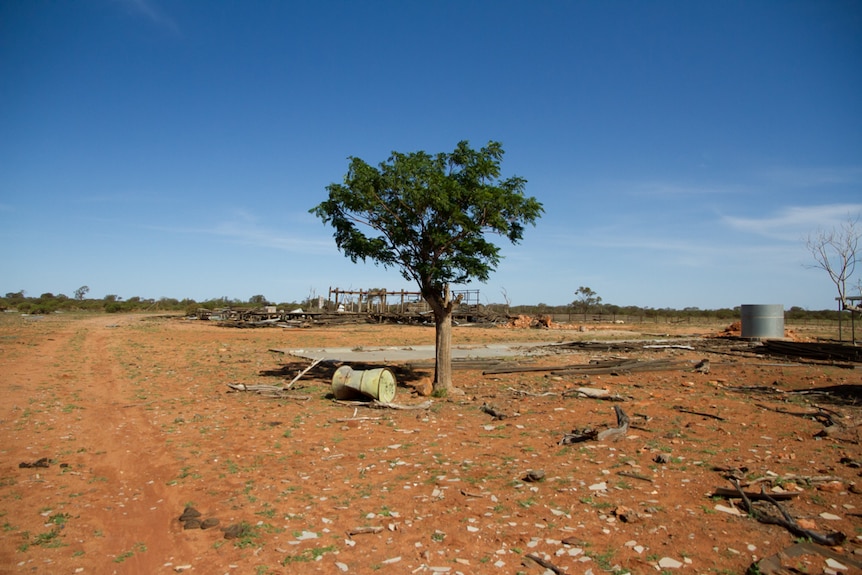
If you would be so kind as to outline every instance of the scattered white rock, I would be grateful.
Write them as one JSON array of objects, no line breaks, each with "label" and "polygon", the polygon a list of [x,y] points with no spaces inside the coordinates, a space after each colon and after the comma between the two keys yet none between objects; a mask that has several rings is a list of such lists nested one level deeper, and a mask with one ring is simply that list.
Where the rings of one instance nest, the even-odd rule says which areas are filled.
[{"label": "scattered white rock", "polygon": [[399,556],[388,559],[382,561],[382,564],[393,564],[401,561],[401,558],[402,557]]},{"label": "scattered white rock", "polygon": [[668,557],[664,557],[659,560],[658,564],[660,568],[665,569],[677,569],[682,567],[683,563],[675,559]]},{"label": "scattered white rock", "polygon": [[592,491],[607,491],[607,483],[605,482],[601,482],[589,486],[589,490]]},{"label": "scattered white rock", "polygon": [[838,561],[831,558],[826,558],[826,565],[831,568],[835,570],[848,570],[848,567]]},{"label": "scattered white rock", "polygon": [[720,504],[715,505],[715,510],[721,512],[737,516],[743,516],[746,515],[736,508],[727,506]]},{"label": "scattered white rock", "polygon": [[336,562],[335,564],[338,569],[342,572],[347,572],[348,570],[348,566],[344,563],[340,562]]},{"label": "scattered white rock", "polygon": [[822,519],[826,520],[835,521],[840,521],[841,517],[831,513],[825,512],[824,512],[819,515]]}]

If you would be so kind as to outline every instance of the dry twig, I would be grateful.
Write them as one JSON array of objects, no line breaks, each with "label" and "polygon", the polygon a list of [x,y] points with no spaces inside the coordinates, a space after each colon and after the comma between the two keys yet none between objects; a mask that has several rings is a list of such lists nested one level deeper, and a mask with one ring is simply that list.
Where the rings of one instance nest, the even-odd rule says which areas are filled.
[{"label": "dry twig", "polygon": [[713,414],[702,412],[695,411],[687,409],[682,406],[674,406],[673,409],[678,412],[691,414],[714,419],[721,421],[726,421],[726,419],[722,417]]},{"label": "dry twig", "polygon": [[347,535],[350,537],[360,534],[374,534],[382,532],[384,528],[381,526],[364,526],[354,528],[347,531]]},{"label": "dry twig", "polygon": [[795,536],[805,538],[820,544],[831,547],[839,545],[845,541],[846,535],[840,532],[835,532],[823,534],[806,529],[800,527],[793,518],[781,505],[777,500],[761,489],[761,495],[764,499],[779,509],[781,517],[765,514],[756,509],[747,495],[742,489],[736,479],[730,479],[742,499],[744,508],[748,514],[761,523],[778,525],[786,529]]},{"label": "dry twig", "polygon": [[299,373],[296,377],[282,388],[286,390],[292,387],[294,383],[300,379],[304,375],[322,361],[322,359],[315,359],[310,365]]},{"label": "dry twig", "polygon": [[550,570],[557,575],[565,575],[565,571],[561,568],[533,553],[529,553],[524,557],[538,564],[546,569]]}]

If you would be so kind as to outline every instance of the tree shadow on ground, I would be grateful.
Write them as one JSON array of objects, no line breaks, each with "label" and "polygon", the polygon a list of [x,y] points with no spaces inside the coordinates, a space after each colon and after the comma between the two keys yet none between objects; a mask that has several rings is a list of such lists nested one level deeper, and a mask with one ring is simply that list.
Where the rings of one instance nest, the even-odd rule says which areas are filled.
[{"label": "tree shadow on ground", "polygon": [[834,405],[853,407],[862,407],[862,385],[858,384],[839,384],[830,386],[812,388],[801,391],[793,392],[811,399],[815,399],[819,403],[828,403]]},{"label": "tree shadow on ground", "polygon": [[[300,378],[299,382],[312,380],[327,385],[331,385],[333,375],[338,368],[344,365],[348,365],[357,371],[364,371],[381,368],[387,368],[392,371],[399,386],[405,387],[431,375],[428,371],[416,370],[409,366],[369,362],[352,362],[348,364],[340,361],[324,360],[312,368]],[[301,361],[291,361],[276,369],[262,370],[258,374],[264,377],[273,377],[290,381],[311,364]]]}]

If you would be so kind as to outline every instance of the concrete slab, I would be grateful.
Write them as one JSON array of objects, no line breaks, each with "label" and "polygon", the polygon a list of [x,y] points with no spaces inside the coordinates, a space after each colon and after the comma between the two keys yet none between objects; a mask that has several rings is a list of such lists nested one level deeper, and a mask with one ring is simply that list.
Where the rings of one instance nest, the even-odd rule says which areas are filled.
[{"label": "concrete slab", "polygon": [[[273,351],[310,359],[320,359],[347,362],[376,362],[393,363],[435,359],[435,345],[422,345],[420,346],[384,347],[275,349]],[[472,345],[452,345],[452,359],[484,359],[544,354],[538,349],[558,342],[525,342],[521,343],[503,343]]]}]

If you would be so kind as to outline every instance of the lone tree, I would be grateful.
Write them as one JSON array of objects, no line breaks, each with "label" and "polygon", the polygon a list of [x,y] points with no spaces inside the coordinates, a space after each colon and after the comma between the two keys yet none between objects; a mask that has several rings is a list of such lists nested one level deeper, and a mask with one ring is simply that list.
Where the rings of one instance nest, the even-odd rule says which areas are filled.
[{"label": "lone tree", "polygon": [[90,290],[89,286],[84,285],[74,290],[74,298],[79,301],[82,301]]},{"label": "lone tree", "polygon": [[258,294],[252,296],[249,299],[249,303],[253,305],[260,306],[264,306],[268,305],[268,300],[264,295]]},{"label": "lone tree", "polygon": [[522,240],[525,224],[534,224],[543,211],[542,203],[524,195],[526,180],[516,176],[500,179],[500,165],[504,152],[500,143],[491,141],[479,151],[471,149],[467,141],[461,141],[453,152],[431,155],[422,151],[406,154],[393,152],[387,161],[374,167],[353,156],[343,183],[326,186],[330,197],[309,211],[334,228],[334,239],[339,249],[353,261],[370,259],[386,267],[398,267],[404,279],[416,281],[435,318],[436,349],[434,391],[440,395],[452,390],[451,349],[452,311],[457,302],[452,299],[449,286],[474,280],[486,281],[501,259],[499,248],[487,239],[492,234],[503,236],[514,244]]},{"label": "lone tree", "polygon": [[584,321],[586,321],[587,313],[592,306],[601,303],[601,299],[593,289],[581,285],[575,293],[576,299],[572,305],[583,314]]},{"label": "lone tree", "polygon": [[836,287],[841,308],[858,313],[862,312],[862,306],[852,304],[847,298],[847,283],[854,274],[856,265],[859,261],[858,246],[862,233],[858,225],[860,216],[848,216],[847,220],[829,230],[821,229],[806,237],[806,247],[813,256],[815,263],[809,267],[822,269],[827,272],[831,280]]}]

